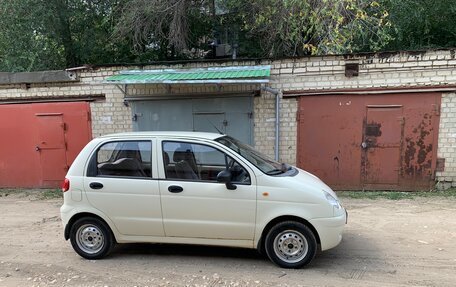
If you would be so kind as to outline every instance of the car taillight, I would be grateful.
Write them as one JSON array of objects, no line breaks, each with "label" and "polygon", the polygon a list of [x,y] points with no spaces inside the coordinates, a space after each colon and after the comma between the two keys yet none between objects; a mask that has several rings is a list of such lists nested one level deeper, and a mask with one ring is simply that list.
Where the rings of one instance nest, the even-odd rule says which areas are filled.
[{"label": "car taillight", "polygon": [[62,184],[62,191],[65,192],[69,190],[70,186],[70,182],[68,178],[65,178],[65,179]]}]

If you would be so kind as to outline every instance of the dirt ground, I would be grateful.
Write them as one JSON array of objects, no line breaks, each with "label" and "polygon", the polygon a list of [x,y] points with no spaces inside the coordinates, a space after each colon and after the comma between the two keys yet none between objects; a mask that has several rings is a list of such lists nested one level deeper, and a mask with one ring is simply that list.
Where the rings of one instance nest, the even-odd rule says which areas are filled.
[{"label": "dirt ground", "polygon": [[337,248],[319,254],[308,268],[299,270],[280,269],[252,250],[178,245],[135,244],[118,246],[109,258],[97,261],[91,261],[80,258],[72,249],[70,243],[64,240],[59,214],[62,199],[38,200],[33,195],[14,194],[0,197],[0,286],[456,286],[456,198],[419,198],[395,201],[383,199],[355,199],[341,198],[349,213],[349,220],[343,241]]}]

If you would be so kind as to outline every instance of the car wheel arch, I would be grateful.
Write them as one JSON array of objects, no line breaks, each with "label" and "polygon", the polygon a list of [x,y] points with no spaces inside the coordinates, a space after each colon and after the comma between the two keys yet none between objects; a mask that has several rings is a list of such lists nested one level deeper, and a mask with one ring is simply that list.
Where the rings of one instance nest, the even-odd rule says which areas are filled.
[{"label": "car wheel arch", "polygon": [[67,225],[65,226],[64,235],[65,240],[67,240],[70,238],[70,234],[71,228],[75,222],[81,218],[87,217],[91,218],[95,218],[100,220],[106,224],[108,226],[114,240],[115,241],[117,242],[115,234],[112,227],[105,219],[100,216],[93,213],[87,212],[82,212],[76,214],[72,216]]},{"label": "car wheel arch", "polygon": [[303,218],[296,216],[288,215],[284,215],[275,218],[269,221],[263,229],[259,240],[257,246],[257,248],[260,254],[265,254],[265,238],[269,231],[276,225],[282,222],[289,221],[293,221],[301,223],[305,225],[310,228],[310,229],[314,235],[318,245],[319,247],[321,243],[320,238],[320,237],[317,231],[313,225],[310,222]]}]

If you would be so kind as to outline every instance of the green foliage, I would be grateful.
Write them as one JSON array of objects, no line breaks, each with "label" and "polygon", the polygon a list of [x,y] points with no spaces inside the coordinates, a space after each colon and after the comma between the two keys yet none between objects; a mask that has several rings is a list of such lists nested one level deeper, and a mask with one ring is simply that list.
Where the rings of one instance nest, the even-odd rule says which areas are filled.
[{"label": "green foliage", "polygon": [[62,0],[0,0],[0,52],[0,71],[24,71],[58,69],[86,64],[96,64],[133,61],[136,57],[131,52],[127,41],[114,40],[111,35],[115,21],[117,21],[118,13],[117,9],[122,1],[110,0],[95,0],[91,1],[77,0],[72,1]]},{"label": "green foliage", "polygon": [[49,68],[52,69],[60,66],[63,64],[60,57],[58,57],[59,50],[55,43],[39,32],[36,23],[38,21],[31,12],[30,5],[36,3],[26,3],[22,1],[0,1],[0,28],[0,64],[1,70],[8,71],[24,71]]},{"label": "green foliage", "polygon": [[164,60],[186,58],[202,58],[204,50],[208,48],[206,41],[212,30],[211,5],[212,1],[200,0],[128,0],[123,7],[119,20],[115,25],[114,34],[116,39],[123,39],[127,38],[137,54],[150,60]]},{"label": "green foliage", "polygon": [[214,56],[210,44],[217,40],[237,48],[237,57],[272,57],[334,54],[369,51],[435,48],[456,46],[456,1],[450,0],[317,0],[110,0],[0,0],[0,71],[25,71],[59,69],[87,64],[100,64],[182,59],[209,58]]},{"label": "green foliage", "polygon": [[[380,3],[375,1],[359,0],[316,1],[312,0],[223,0],[216,1],[160,0],[129,0],[125,6],[121,19],[116,27],[116,33],[122,37],[131,34],[134,45],[141,51],[165,49],[161,56],[172,57],[199,57],[207,53],[209,41],[217,38],[225,43],[238,45],[240,57],[257,57],[298,56],[308,54],[320,54],[343,53],[367,50],[379,50],[389,40],[389,36],[383,28],[388,25],[388,14]],[[223,6],[220,13],[215,11],[214,5]]]},{"label": "green foliage", "polygon": [[452,0],[441,0],[437,1],[431,0],[404,0],[400,1],[394,0],[386,0],[385,4],[391,15],[391,21],[392,25],[388,32],[394,39],[386,48],[390,50],[410,50],[434,48],[456,47],[456,35],[455,31],[456,21],[456,1]]},{"label": "green foliage", "polygon": [[320,1],[306,0],[285,0],[281,1],[271,0],[243,1],[233,0],[230,8],[240,12],[242,21],[242,30],[255,40],[259,42],[262,48],[263,56],[298,56],[308,54],[332,54],[347,53],[368,50],[379,50],[389,40],[389,36],[385,31],[384,27],[389,25],[387,12],[379,2],[363,0],[340,0],[336,1],[324,0]]}]

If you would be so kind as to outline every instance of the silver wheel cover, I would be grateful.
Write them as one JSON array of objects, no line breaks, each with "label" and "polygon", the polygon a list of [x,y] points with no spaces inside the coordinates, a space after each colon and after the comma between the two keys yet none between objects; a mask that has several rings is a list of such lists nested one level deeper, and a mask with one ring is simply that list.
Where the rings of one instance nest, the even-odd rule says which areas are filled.
[{"label": "silver wheel cover", "polygon": [[101,231],[98,226],[91,224],[84,224],[77,229],[76,236],[76,242],[79,248],[84,252],[88,254],[96,254],[102,249],[105,244],[105,239],[104,235]]},{"label": "silver wheel cover", "polygon": [[307,254],[309,249],[307,240],[304,235],[299,232],[295,230],[285,230],[278,234],[274,239],[273,245],[276,256],[281,260],[289,264],[296,263],[302,260]]}]

